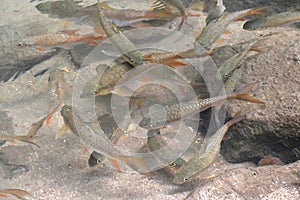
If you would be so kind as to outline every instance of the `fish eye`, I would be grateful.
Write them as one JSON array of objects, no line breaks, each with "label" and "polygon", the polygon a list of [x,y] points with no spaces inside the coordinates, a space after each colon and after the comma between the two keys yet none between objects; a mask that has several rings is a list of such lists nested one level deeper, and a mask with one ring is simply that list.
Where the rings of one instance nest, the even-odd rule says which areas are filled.
[{"label": "fish eye", "polygon": [[171,164],[170,162],[170,166],[176,166],[176,163],[172,162]]},{"label": "fish eye", "polygon": [[150,127],[153,128],[155,127],[155,124],[151,124]]},{"label": "fish eye", "polygon": [[19,48],[23,46],[22,43],[19,43],[14,46],[17,48]]},{"label": "fish eye", "polygon": [[186,182],[188,181],[188,178],[184,178],[183,181]]},{"label": "fish eye", "polygon": [[97,164],[100,164],[101,162],[98,158],[96,161]]}]

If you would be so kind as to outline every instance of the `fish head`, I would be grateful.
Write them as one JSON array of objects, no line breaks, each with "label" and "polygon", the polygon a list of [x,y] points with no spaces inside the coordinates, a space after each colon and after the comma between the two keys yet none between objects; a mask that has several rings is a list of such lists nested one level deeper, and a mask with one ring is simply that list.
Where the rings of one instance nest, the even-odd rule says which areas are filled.
[{"label": "fish head", "polygon": [[146,129],[151,130],[158,129],[162,127],[164,127],[165,123],[165,121],[157,121],[153,120],[149,117],[146,117],[140,121],[139,126]]},{"label": "fish head", "polygon": [[28,47],[33,47],[32,44],[28,43],[30,42],[23,41],[21,42],[19,42],[14,45],[15,50],[16,49],[20,49]]},{"label": "fish head", "polygon": [[179,168],[176,173],[173,179],[172,180],[173,183],[179,185],[185,184],[186,183],[192,180],[197,174],[198,173],[193,173],[195,172],[189,170],[184,167],[184,166],[183,164],[182,168]]},{"label": "fish head", "polygon": [[140,52],[136,51],[130,51],[132,52],[128,52],[123,55],[124,56],[126,61],[133,66],[138,66],[143,64],[142,54],[141,56]]},{"label": "fish head", "polygon": [[66,105],[65,105],[62,107],[61,114],[64,119],[69,118],[71,118],[69,117],[73,115],[72,109],[72,106]]}]

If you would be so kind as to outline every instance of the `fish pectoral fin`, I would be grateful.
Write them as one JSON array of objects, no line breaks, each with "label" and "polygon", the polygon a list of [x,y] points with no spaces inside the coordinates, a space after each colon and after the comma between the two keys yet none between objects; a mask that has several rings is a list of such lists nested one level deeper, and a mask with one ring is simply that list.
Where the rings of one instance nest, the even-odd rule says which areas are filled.
[{"label": "fish pectoral fin", "polygon": [[69,125],[68,127],[65,123],[65,125],[63,125],[55,135],[55,140],[59,139],[60,138],[69,130]]},{"label": "fish pectoral fin", "polygon": [[47,51],[45,52],[50,51],[50,48],[43,47],[39,46],[35,46],[35,49],[39,51],[44,51],[42,52]]},{"label": "fish pectoral fin", "polygon": [[114,168],[116,171],[120,173],[121,171],[121,170],[118,164],[117,160],[116,160],[109,158],[108,158],[111,163],[111,164]]}]

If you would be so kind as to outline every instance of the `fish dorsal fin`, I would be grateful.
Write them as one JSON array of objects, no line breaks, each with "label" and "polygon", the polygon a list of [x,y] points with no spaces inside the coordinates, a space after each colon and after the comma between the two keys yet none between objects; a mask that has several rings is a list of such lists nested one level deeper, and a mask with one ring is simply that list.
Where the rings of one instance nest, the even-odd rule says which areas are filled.
[{"label": "fish dorsal fin", "polygon": [[161,10],[166,8],[166,5],[162,2],[159,0],[148,0],[148,4],[149,3],[152,10]]}]

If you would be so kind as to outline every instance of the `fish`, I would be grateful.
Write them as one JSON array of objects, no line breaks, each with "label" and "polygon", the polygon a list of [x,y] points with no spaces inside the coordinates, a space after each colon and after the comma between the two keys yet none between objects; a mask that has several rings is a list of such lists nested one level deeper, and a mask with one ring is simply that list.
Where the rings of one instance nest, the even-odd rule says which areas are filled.
[{"label": "fish", "polygon": [[178,59],[194,58],[199,57],[210,56],[211,54],[211,52],[206,51],[200,54],[198,54],[193,50],[195,49],[190,49],[186,50],[178,52],[164,52],[150,53],[148,54],[143,56],[143,59],[147,61],[149,61],[153,63],[163,64],[167,65],[171,67],[184,66],[186,65],[186,63],[179,61],[175,60]]},{"label": "fish", "polygon": [[[85,7],[78,5],[79,1],[68,0],[68,1],[42,2],[35,6],[42,14],[48,14],[50,17],[55,18],[65,19],[73,21],[78,24],[87,23],[89,22],[92,26],[98,25],[98,9],[97,4],[95,4]],[[159,9],[147,10],[125,9],[116,9],[108,5],[107,2],[101,2],[101,5],[100,5],[105,16],[111,20],[115,25],[119,27],[136,26],[137,23],[153,21],[154,20],[160,20],[169,21],[175,18],[176,14]]]},{"label": "fish", "polygon": [[212,165],[221,148],[221,142],[224,136],[230,127],[245,118],[244,117],[239,110],[235,115],[233,119],[224,124],[221,128],[217,130],[217,132],[207,139],[204,142],[200,148],[199,152],[196,152],[193,156],[188,162],[178,169],[176,173],[173,178],[172,182],[179,185],[183,184],[192,180],[202,171]]},{"label": "fish", "polygon": [[260,18],[251,21],[247,21],[243,26],[243,29],[248,30],[257,30],[264,29],[272,27],[277,27],[286,24],[295,22],[300,21],[300,11],[296,11],[290,12],[292,11],[289,11],[280,13],[276,14],[273,14],[273,15]]},{"label": "fish", "polygon": [[24,73],[35,66],[35,65],[40,63],[59,53],[58,49],[54,49],[50,51],[38,51],[37,49],[30,47],[19,48],[15,48],[16,41],[20,40],[21,36],[14,30],[8,26],[0,26],[0,61],[1,59],[0,66],[0,82],[6,82],[9,80],[15,80],[20,75]]},{"label": "fish", "polygon": [[[181,29],[183,24],[184,24],[186,20],[187,22],[187,14],[185,10],[186,10],[186,8],[181,0],[158,0],[158,2],[160,2],[168,8],[172,10],[175,10],[179,12],[181,19],[181,21],[178,27],[178,31],[179,30]],[[161,7],[162,6],[158,3],[155,4],[156,8],[157,6]]]},{"label": "fish", "polygon": [[50,122],[51,119],[53,115],[58,109],[60,107],[63,105],[64,90],[67,86],[66,87],[66,82],[64,78],[64,72],[67,70],[64,68],[55,68],[51,70],[49,74],[49,93],[51,97],[51,101],[47,112],[47,117],[45,121],[46,126],[49,126]]},{"label": "fish", "polygon": [[203,29],[200,34],[196,39],[194,43],[195,49],[205,49],[209,47],[215,43],[216,42],[217,44],[222,42],[222,39],[219,39],[223,32],[227,33],[229,32],[225,31],[226,28],[231,22],[239,20],[246,20],[243,18],[252,15],[261,15],[265,13],[269,8],[267,7],[262,7],[264,8],[246,9],[248,10],[239,11],[231,13],[226,12],[220,17],[212,21],[206,26]]},{"label": "fish", "polygon": [[90,167],[93,167],[101,163],[105,158],[105,156],[101,154],[94,151],[93,151],[90,156],[88,160],[88,163]]},{"label": "fish", "polygon": [[192,102],[169,105],[164,108],[165,112],[161,110],[151,113],[151,117],[145,117],[140,121],[139,126],[148,130],[155,129],[163,128],[167,124],[180,119],[198,113],[207,109],[213,106],[223,103],[227,100],[231,100],[234,99],[252,102],[255,103],[264,104],[264,102],[249,95],[248,92],[254,88],[257,84],[257,81],[247,86],[243,89],[229,95],[223,95],[215,97],[204,99],[199,98],[197,102],[193,101]]},{"label": "fish", "polygon": [[[96,68],[97,74],[91,80],[87,82],[80,96],[81,98],[85,98],[95,96],[104,96],[110,94],[113,89],[113,88],[117,83],[132,67],[129,63],[125,62],[122,63],[114,62],[112,64],[108,65],[101,65]],[[105,68],[104,73],[101,69],[101,68]]]},{"label": "fish", "polygon": [[34,142],[33,142],[29,140],[28,141],[26,136],[13,136],[6,134],[0,133],[0,140],[8,141],[12,142],[19,141],[31,144],[36,146],[40,148],[40,146]]},{"label": "fish", "polygon": [[107,37],[108,37],[113,45],[122,55],[123,59],[133,66],[143,65],[143,60],[142,55],[140,51],[136,49],[135,45],[120,31],[119,31],[117,26],[111,22],[110,22],[108,18],[104,15],[103,10],[100,5],[100,0],[98,0],[98,2],[99,16],[98,14],[100,24]]},{"label": "fish", "polygon": [[0,191],[0,196],[8,198],[7,194],[8,195],[9,194],[14,196],[22,200],[26,200],[25,196],[30,195],[30,193],[24,190],[20,189],[3,189],[1,190]]},{"label": "fish", "polygon": [[210,5],[204,5],[209,7],[208,14],[208,16],[206,18],[206,25],[207,25],[214,20],[218,18],[223,14],[226,9],[226,8],[223,3],[223,0],[206,0],[205,3]]},{"label": "fish", "polygon": [[26,135],[25,138],[25,140],[32,140],[32,138],[36,136],[38,131],[39,131],[40,127],[41,128],[48,117],[49,116],[46,116],[42,118],[37,122],[33,123],[30,129]]},{"label": "fish", "polygon": [[257,40],[253,40],[255,41],[250,41],[246,47],[240,52],[234,55],[228,59],[224,61],[222,65],[218,68],[218,70],[224,82],[229,78],[230,74],[232,74],[234,70],[238,67],[241,61],[247,54],[251,49],[253,45],[255,45],[257,42]]},{"label": "fish", "polygon": [[[148,132],[147,143],[148,147],[151,152],[153,152],[167,145],[165,140],[163,138],[159,132],[157,133],[148,133],[152,131],[150,131]],[[158,158],[158,162],[161,162],[165,164],[166,165],[168,165],[161,169],[168,174],[172,176],[175,174],[179,167],[180,167],[186,163],[184,159],[180,158],[179,158],[172,162],[169,162],[168,160],[160,158]]]},{"label": "fish", "polygon": [[72,43],[84,42],[94,46],[96,46],[100,40],[104,39],[104,36],[100,34],[96,35],[91,34],[81,35],[77,33],[76,34],[77,30],[66,30],[55,33],[47,33],[42,35],[36,36],[34,36],[27,38],[23,41],[16,44],[15,47],[18,48],[29,47],[33,47],[37,49],[37,50],[44,51],[50,50],[56,47],[62,48],[65,49],[72,49]]},{"label": "fish", "polygon": [[236,85],[241,78],[242,74],[242,68],[239,68],[235,69],[233,73],[230,76],[225,82],[225,87],[226,93],[232,93],[234,90],[236,86]]},{"label": "fish", "polygon": [[[70,122],[66,125],[68,125],[71,130],[76,132],[84,146],[91,152],[95,152],[99,153],[103,155],[109,159],[112,165],[116,170],[116,171],[121,172],[121,170],[118,165],[117,160],[123,161],[135,170],[139,172],[148,172],[148,168],[143,158],[135,156],[128,155],[124,155],[124,154],[114,147],[113,143],[109,140],[104,132],[100,129],[94,130],[96,129],[90,127],[82,121],[78,115],[76,110],[74,110],[72,106],[65,105],[61,110],[61,114],[63,117],[65,122]],[[67,120],[65,121],[65,119],[69,119]]]}]

